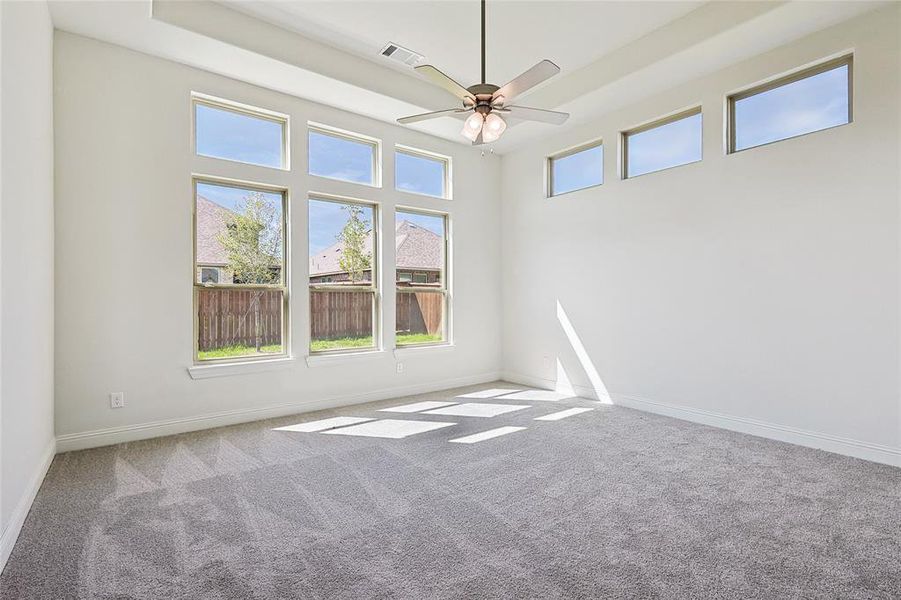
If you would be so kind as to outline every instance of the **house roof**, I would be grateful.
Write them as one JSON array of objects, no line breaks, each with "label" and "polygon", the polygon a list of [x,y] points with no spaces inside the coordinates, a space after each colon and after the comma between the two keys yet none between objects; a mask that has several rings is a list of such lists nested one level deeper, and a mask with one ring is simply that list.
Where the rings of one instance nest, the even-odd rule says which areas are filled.
[{"label": "house roof", "polygon": [[[440,270],[442,265],[442,250],[443,242],[441,236],[429,230],[405,220],[397,223],[395,232],[396,248],[396,263],[398,268],[428,270]],[[344,246],[342,241],[338,241],[333,245],[310,257],[310,276],[316,276],[343,272],[339,264],[339,260]],[[367,253],[372,251],[372,236],[370,231],[364,242],[364,248]]]},{"label": "house roof", "polygon": [[230,210],[216,203],[198,195],[196,201],[196,260],[198,264],[207,265],[226,265],[228,261],[227,253],[217,239],[217,235],[226,229],[229,216],[233,214]]}]

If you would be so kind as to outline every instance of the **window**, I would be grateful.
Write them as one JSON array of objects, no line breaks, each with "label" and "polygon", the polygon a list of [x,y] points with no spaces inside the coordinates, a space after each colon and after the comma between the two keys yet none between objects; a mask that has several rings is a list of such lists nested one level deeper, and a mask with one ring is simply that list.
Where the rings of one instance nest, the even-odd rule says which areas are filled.
[{"label": "window", "polygon": [[201,267],[201,283],[219,283],[219,269],[217,268]]},{"label": "window", "polygon": [[448,291],[447,280],[447,258],[448,238],[447,215],[398,208],[396,212],[395,234],[396,246],[396,346],[405,346],[442,343],[448,341],[447,324]]},{"label": "window", "polygon": [[549,196],[554,196],[603,184],[603,147],[602,142],[598,141],[548,158],[548,170]]},{"label": "window", "polygon": [[285,229],[285,195],[283,191],[197,179],[195,183],[195,282],[194,296],[196,327],[195,356],[197,361],[240,358],[263,358],[286,354],[285,339],[287,308]]},{"label": "window", "polygon": [[376,237],[377,210],[375,206],[366,203],[316,197],[309,200],[309,280],[311,315],[310,352],[314,353],[373,349],[378,347],[378,286],[377,282],[378,248]]},{"label": "window", "polygon": [[397,146],[395,156],[395,186],[397,190],[442,198],[449,198],[449,158],[409,148]]},{"label": "window", "polygon": [[623,133],[623,178],[629,178],[673,167],[700,161],[702,157],[702,121],[701,108],[698,107]]},{"label": "window", "polygon": [[372,138],[311,125],[308,134],[309,146],[308,150],[309,174],[373,186],[378,186],[379,142]]},{"label": "window", "polygon": [[776,80],[728,97],[729,124],[729,151],[734,152],[850,123],[852,118],[851,90],[852,56],[847,56]]},{"label": "window", "polygon": [[216,101],[194,96],[195,137],[195,150],[198,155],[241,162],[268,167],[287,168],[286,142],[287,117],[222,101]]}]

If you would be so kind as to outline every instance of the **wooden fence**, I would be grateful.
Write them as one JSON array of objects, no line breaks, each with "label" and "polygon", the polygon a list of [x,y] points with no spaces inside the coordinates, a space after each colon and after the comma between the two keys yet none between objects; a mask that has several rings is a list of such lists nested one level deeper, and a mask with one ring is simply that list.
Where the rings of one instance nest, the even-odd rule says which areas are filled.
[{"label": "wooden fence", "polygon": [[[198,341],[200,350],[211,350],[234,345],[254,346],[256,342],[256,310],[258,302],[262,345],[280,344],[282,335],[282,295],[280,291],[212,288],[200,288],[198,292]],[[372,294],[368,292],[315,291],[310,294],[311,339],[333,339],[370,336],[372,332]],[[396,331],[407,333],[440,333],[443,326],[443,294],[433,292],[399,292],[396,296]]]},{"label": "wooden fence", "polygon": [[397,292],[396,297],[396,331],[399,332],[415,334],[419,333],[438,334],[443,330],[443,294],[434,292]]},{"label": "wooden fence", "polygon": [[282,332],[282,291],[264,290],[232,289],[211,288],[198,290],[198,344],[201,351],[212,350],[235,345],[256,346],[256,332],[257,304],[259,307],[259,318],[262,345],[281,344]]}]

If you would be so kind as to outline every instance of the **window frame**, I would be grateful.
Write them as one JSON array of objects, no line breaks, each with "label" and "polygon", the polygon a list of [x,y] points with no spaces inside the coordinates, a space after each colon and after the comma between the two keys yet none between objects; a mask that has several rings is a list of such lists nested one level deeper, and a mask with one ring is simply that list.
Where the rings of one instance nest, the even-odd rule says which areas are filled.
[{"label": "window frame", "polygon": [[[606,151],[603,138],[598,138],[558,152],[557,152],[546,157],[546,177],[547,181],[546,190],[546,198],[553,198],[562,196],[584,190],[599,187],[604,184],[604,166]],[[555,194],[553,190],[554,183],[553,166],[555,161],[596,148],[597,147],[602,147],[601,173],[602,175],[600,183],[587,186]]]},{"label": "window frame", "polygon": [[[289,233],[290,211],[289,191],[286,187],[201,174],[192,174],[192,250],[193,334],[193,362],[195,366],[206,365],[242,363],[290,357],[290,255],[290,237]],[[280,284],[204,283],[197,281],[197,187],[199,183],[246,190],[280,194],[282,199],[282,251],[281,280]],[[259,356],[238,356],[208,359],[199,359],[199,324],[198,306],[200,289],[256,289],[277,290],[282,293],[281,344],[283,350],[279,353],[270,353]]]},{"label": "window frame", "polygon": [[[372,248],[373,254],[370,280],[369,285],[343,285],[339,282],[324,282],[312,284],[308,281],[311,274],[307,273],[308,313],[308,334],[307,357],[347,354],[356,354],[381,351],[383,346],[382,324],[381,313],[382,309],[381,276],[381,206],[379,202],[357,198],[352,198],[317,192],[310,192],[307,196],[307,253],[309,266],[309,235],[311,224],[309,219],[310,201],[330,202],[336,204],[355,204],[372,209]],[[364,291],[372,293],[372,346],[353,348],[340,348],[316,351],[312,350],[312,294],[319,291],[358,292]]]},{"label": "window frame", "polygon": [[[266,109],[221,98],[197,92],[191,92],[191,109],[192,131],[191,147],[193,156],[236,164],[282,171],[291,171],[290,148],[290,119],[289,115]],[[198,105],[272,122],[279,124],[282,132],[281,141],[281,166],[273,166],[208,155],[199,153],[197,147],[197,109]]]},{"label": "window frame", "polygon": [[[430,198],[435,198],[448,200],[452,200],[452,158],[448,156],[429,151],[400,144],[395,144],[394,190],[400,192]],[[437,196],[424,193],[401,189],[397,187],[397,163],[396,154],[404,154],[419,158],[423,158],[443,163],[443,169],[442,196]]]},{"label": "window frame", "polygon": [[[332,181],[337,181],[353,185],[358,185],[373,188],[382,188],[382,144],[381,139],[311,121],[308,121],[306,138],[307,150],[307,156],[306,175]],[[360,182],[312,173],[310,163],[312,156],[310,149],[310,136],[312,132],[356,143],[364,144],[373,148],[372,157],[372,183]]]},{"label": "window frame", "polygon": [[[453,344],[452,333],[452,295],[451,291],[452,245],[451,214],[446,212],[402,205],[395,205],[395,227],[398,213],[407,213],[442,218],[444,223],[443,258],[442,276],[440,280],[440,287],[426,287],[418,288],[414,285],[408,286],[397,286],[397,274],[396,255],[392,278],[395,289],[395,295],[415,292],[442,294],[443,324],[444,335],[442,340],[433,342],[424,342],[405,344],[398,344],[395,326],[395,349],[407,349],[440,346],[449,346]],[[397,302],[395,298],[394,310],[397,311]],[[415,274],[415,269],[410,271]]]},{"label": "window frame", "polygon": [[[703,161],[703,108],[700,103],[689,108],[675,112],[665,116],[643,124],[620,132],[620,161],[621,165],[620,176],[621,180],[633,179],[643,176],[697,163]],[[667,125],[696,115],[701,115],[701,156],[696,160],[666,167],[645,173],[629,176],[628,171],[629,137]]]},{"label": "window frame", "polygon": [[[847,53],[840,56],[778,76],[764,82],[727,95],[726,100],[726,154],[733,154],[812,134],[837,128],[853,123],[853,87],[854,53]],[[842,67],[847,65],[848,115],[848,122],[816,130],[786,137],[741,149],[735,148],[736,138],[735,104],[739,101]]]}]

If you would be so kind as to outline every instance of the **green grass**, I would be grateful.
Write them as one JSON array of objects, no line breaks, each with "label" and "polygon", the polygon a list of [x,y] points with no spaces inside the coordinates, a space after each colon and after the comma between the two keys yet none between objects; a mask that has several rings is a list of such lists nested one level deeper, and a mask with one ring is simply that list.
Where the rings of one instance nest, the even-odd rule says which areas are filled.
[{"label": "green grass", "polygon": [[224,358],[258,356],[266,354],[278,354],[282,352],[282,346],[278,344],[262,346],[260,352],[256,352],[255,347],[243,345],[235,345],[212,350],[200,351],[198,353],[199,360],[204,360]]},{"label": "green grass", "polygon": [[[366,348],[373,347],[373,343],[371,335],[366,337],[352,338],[328,339],[312,340],[310,348],[312,352],[318,352],[334,350]],[[396,339],[397,346],[405,345],[441,342],[442,338],[441,334],[435,334],[419,333],[417,334],[397,334]]]},{"label": "green grass", "polygon": [[310,348],[312,352],[317,352],[341,349],[347,349],[373,347],[373,341],[371,336],[365,336],[367,337],[352,338],[324,339],[312,340]]},{"label": "green grass", "polygon": [[416,333],[418,334],[397,334],[396,339],[397,345],[401,345],[418,344],[439,342],[444,341],[441,334]]}]

